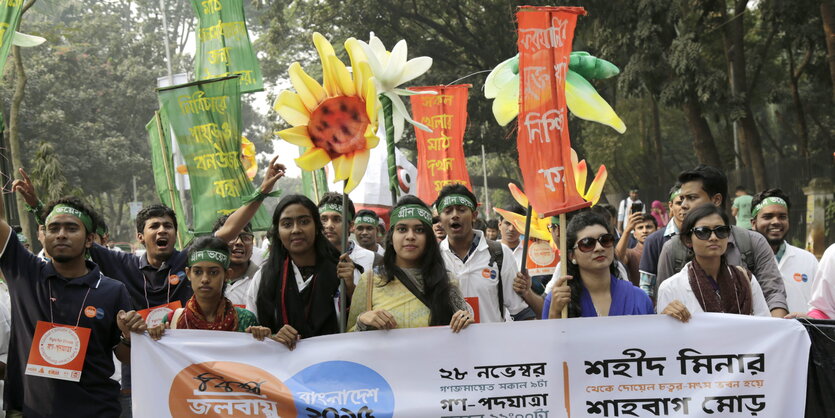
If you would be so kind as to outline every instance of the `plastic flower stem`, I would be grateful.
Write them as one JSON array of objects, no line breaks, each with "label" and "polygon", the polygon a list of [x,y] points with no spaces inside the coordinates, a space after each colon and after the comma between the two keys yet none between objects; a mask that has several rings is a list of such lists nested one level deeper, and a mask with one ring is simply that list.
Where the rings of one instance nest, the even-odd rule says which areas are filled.
[{"label": "plastic flower stem", "polygon": [[395,151],[394,136],[393,111],[393,105],[390,98],[383,94],[378,96],[381,102],[384,114],[384,118],[386,134],[387,155],[387,159],[389,182],[390,189],[392,197],[392,208],[396,205],[398,194],[397,190],[398,186]]},{"label": "plastic flower stem", "polygon": [[528,205],[526,215],[527,213],[524,232],[523,250],[522,257],[522,263],[521,272],[523,275],[527,274],[527,259],[529,244],[529,238],[532,216],[532,209],[531,205]]}]

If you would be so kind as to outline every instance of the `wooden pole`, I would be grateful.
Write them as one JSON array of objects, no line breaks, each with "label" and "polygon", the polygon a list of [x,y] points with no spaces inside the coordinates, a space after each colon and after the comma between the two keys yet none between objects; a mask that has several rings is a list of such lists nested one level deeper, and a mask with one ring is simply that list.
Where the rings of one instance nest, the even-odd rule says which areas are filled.
[{"label": "wooden pole", "polygon": [[525,226],[523,247],[521,271],[523,275],[527,273],[527,262],[526,264],[528,250],[528,246],[530,230],[531,221],[532,207],[528,204],[527,210]]},{"label": "wooden pole", "polygon": [[[341,246],[343,255],[348,249],[349,226],[350,220],[348,212],[348,196],[344,191],[344,187],[347,187],[347,179],[343,185],[342,208],[342,235]],[[347,303],[346,287],[344,281],[340,279],[339,290],[339,329],[340,333],[344,333],[346,330],[347,317],[346,316],[346,301]]]},{"label": "wooden pole", "polygon": [[[560,244],[559,242],[560,256],[560,277],[567,275],[567,264],[569,261],[567,257],[567,251],[566,214],[562,212],[559,216]],[[568,318],[568,304],[562,310],[561,318]]]}]

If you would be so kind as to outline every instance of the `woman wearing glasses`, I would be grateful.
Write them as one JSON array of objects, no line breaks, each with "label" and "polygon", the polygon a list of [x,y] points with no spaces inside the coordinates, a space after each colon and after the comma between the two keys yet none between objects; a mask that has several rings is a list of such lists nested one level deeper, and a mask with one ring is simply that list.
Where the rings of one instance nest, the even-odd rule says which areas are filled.
[{"label": "woman wearing glasses", "polygon": [[568,317],[586,317],[654,314],[652,302],[641,289],[620,278],[616,265],[614,253],[614,238],[613,231],[603,218],[591,212],[582,212],[572,218],[567,227],[567,245],[569,249],[564,260],[568,261],[567,269],[568,275],[560,278],[550,293],[546,296],[543,308],[543,318],[560,318],[563,307],[568,306]]},{"label": "woman wearing glasses", "polygon": [[715,312],[762,316],[771,316],[761,289],[754,277],[745,268],[728,265],[725,257],[730,231],[728,216],[719,208],[712,204],[706,204],[690,211],[682,223],[682,241],[694,252],[694,259],[685,265],[682,270],[662,283],[659,289],[657,306],[658,310],[684,321],[688,320],[691,312]]}]

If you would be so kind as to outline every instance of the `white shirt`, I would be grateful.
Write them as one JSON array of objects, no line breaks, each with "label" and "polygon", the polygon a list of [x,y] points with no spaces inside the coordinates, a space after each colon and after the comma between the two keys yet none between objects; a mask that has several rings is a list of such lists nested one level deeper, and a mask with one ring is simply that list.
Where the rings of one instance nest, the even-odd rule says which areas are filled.
[{"label": "white shirt", "polygon": [[835,319],[835,243],[827,248],[821,259],[816,272],[812,290],[811,298],[809,302],[809,310],[817,309],[824,313],[831,319]]},{"label": "white shirt", "polygon": [[[660,284],[656,307],[656,311],[660,313],[674,300],[678,300],[685,305],[688,310],[692,313],[704,312],[700,305],[693,289],[691,288],[688,273],[691,262],[688,262],[680,271]],[[753,274],[751,276],[752,306],[753,316],[771,317],[771,314],[760,286]],[[712,287],[703,291],[714,291]]]},{"label": "white shirt", "polygon": [[[353,243],[353,248],[349,256],[354,263],[359,265],[363,268],[363,272],[372,271],[375,257],[375,253],[362,247],[354,241]],[[355,283],[358,283],[359,277],[358,271],[355,270]]]},{"label": "white shirt", "polygon": [[[257,296],[261,284],[263,268],[259,268],[252,278],[244,301],[247,310],[248,310],[257,316]],[[290,265],[293,270],[299,293],[310,283],[313,276],[308,277],[307,280],[303,279],[299,269],[291,259]]]},{"label": "white shirt", "polygon": [[247,295],[253,278],[260,269],[260,265],[257,264],[251,259],[248,267],[242,277],[226,286],[225,295],[234,305],[246,305],[247,301]]},{"label": "white shirt", "polygon": [[504,322],[498,302],[498,274],[501,274],[502,281],[504,306],[502,310],[507,309],[511,315],[515,315],[529,307],[524,301],[513,289],[513,282],[518,272],[512,252],[506,246],[502,246],[503,254],[501,273],[497,271],[498,265],[488,265],[490,261],[490,251],[482,231],[474,230],[479,241],[477,246],[464,263],[449,247],[449,238],[445,238],[440,244],[440,248],[446,267],[459,281],[459,286],[464,298],[478,297],[479,319],[481,323],[498,322]]},{"label": "white shirt", "polygon": [[782,276],[786,292],[788,309],[789,312],[807,312],[816,272],[818,267],[818,262],[814,255],[809,252],[786,243],[786,249],[778,265],[780,271]]},{"label": "white shirt", "polygon": [[[628,223],[628,217],[630,213],[631,209],[631,205],[634,203],[643,203],[640,199],[632,200],[629,196],[620,202],[618,210],[617,220],[623,223],[624,231]],[[641,212],[646,214],[646,205],[644,205]]]},{"label": "white shirt", "polygon": [[[560,272],[561,266],[561,260],[557,265],[551,279],[547,284],[543,296],[551,292],[557,281],[561,276]],[[628,280],[627,272],[624,265],[618,261],[616,261],[616,266],[621,279]]]},{"label": "white shirt", "polygon": [[385,255],[385,248],[381,245],[377,244],[377,248],[376,253],[381,256],[381,257]]},{"label": "white shirt", "polygon": [[[9,291],[5,282],[0,282],[0,362],[8,363],[7,358],[9,349],[11,313],[11,307]],[[0,418],[5,417],[5,412],[3,409],[3,400],[1,395],[0,398]],[[4,381],[0,379],[0,394],[3,394]]]},{"label": "white shirt", "polygon": [[520,238],[519,244],[514,249],[510,249],[510,247],[503,243],[502,244],[503,246],[509,248],[512,253],[517,266],[517,270],[521,271],[523,264],[523,258],[522,260],[523,252],[523,243]]}]

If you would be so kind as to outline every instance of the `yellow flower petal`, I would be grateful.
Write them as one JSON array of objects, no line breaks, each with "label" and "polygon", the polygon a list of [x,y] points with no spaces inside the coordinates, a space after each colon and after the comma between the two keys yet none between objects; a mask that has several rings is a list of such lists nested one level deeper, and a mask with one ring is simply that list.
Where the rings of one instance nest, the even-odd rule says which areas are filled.
[{"label": "yellow flower petal", "polygon": [[305,73],[298,63],[292,63],[288,71],[291,82],[308,111],[312,112],[326,97],[325,91],[317,81]]},{"label": "yellow flower petal", "polygon": [[342,93],[337,82],[336,70],[333,67],[329,57],[335,57],[335,53],[331,44],[320,33],[314,33],[313,40],[314,40],[314,44],[319,54],[320,60],[322,66],[323,80],[323,85],[325,90],[330,97],[340,96]]},{"label": "yellow flower petal", "polygon": [[315,147],[309,149],[301,156],[295,160],[297,166],[306,171],[313,171],[322,168],[330,161],[330,157],[324,149]]},{"label": "yellow flower petal", "polygon": [[365,84],[370,81],[370,79],[372,72],[367,62],[361,62],[356,64],[352,64],[353,80],[357,94],[358,95],[362,95],[365,91]]},{"label": "yellow flower petal", "polygon": [[350,193],[359,183],[362,179],[366,171],[370,155],[370,151],[366,149],[367,150],[357,151],[353,156],[353,162],[351,170],[351,173],[345,188],[345,193]]},{"label": "yellow flower petal", "polygon": [[346,180],[350,176],[351,172],[352,159],[347,155],[344,154],[332,160],[334,171],[334,181],[339,181]]},{"label": "yellow flower petal", "polygon": [[307,125],[310,119],[310,113],[304,105],[300,97],[296,94],[286,90],[281,92],[275,103],[274,108],[277,113],[288,123],[294,126]]},{"label": "yellow flower petal", "polygon": [[587,165],[584,159],[575,165],[575,187],[578,192],[582,197],[586,198],[585,190],[586,190],[587,169]]},{"label": "yellow flower petal", "polygon": [[309,135],[308,126],[298,126],[277,132],[280,137],[291,144],[307,148],[315,147]]},{"label": "yellow flower petal", "polygon": [[376,133],[376,128],[369,125],[366,130],[365,134],[366,142],[366,149],[370,149],[374,148],[378,145],[380,140]]},{"label": "yellow flower petal", "polygon": [[366,111],[370,119],[372,124],[376,125],[375,121],[377,113],[377,105],[378,101],[376,89],[374,83],[368,82],[370,83],[366,83],[366,87],[365,94],[363,98],[366,104]]},{"label": "yellow flower petal", "polygon": [[495,118],[501,126],[505,126],[513,120],[519,114],[519,78],[517,77],[507,84],[500,90],[492,104],[492,110]]},{"label": "yellow flower petal", "polygon": [[513,183],[508,183],[508,187],[512,195],[517,202],[523,207],[528,207],[529,203],[528,199],[524,193]]},{"label": "yellow flower petal", "polygon": [[599,200],[601,196],[605,182],[607,178],[608,174],[605,166],[601,165],[595,178],[592,182],[586,195],[587,199],[586,200],[591,202],[593,207]]},{"label": "yellow flower petal", "polygon": [[334,78],[334,82],[338,84],[338,89],[341,91],[342,95],[349,96],[356,96],[356,88],[351,76],[343,62],[337,56],[330,56],[328,59],[330,64],[332,75]]}]

